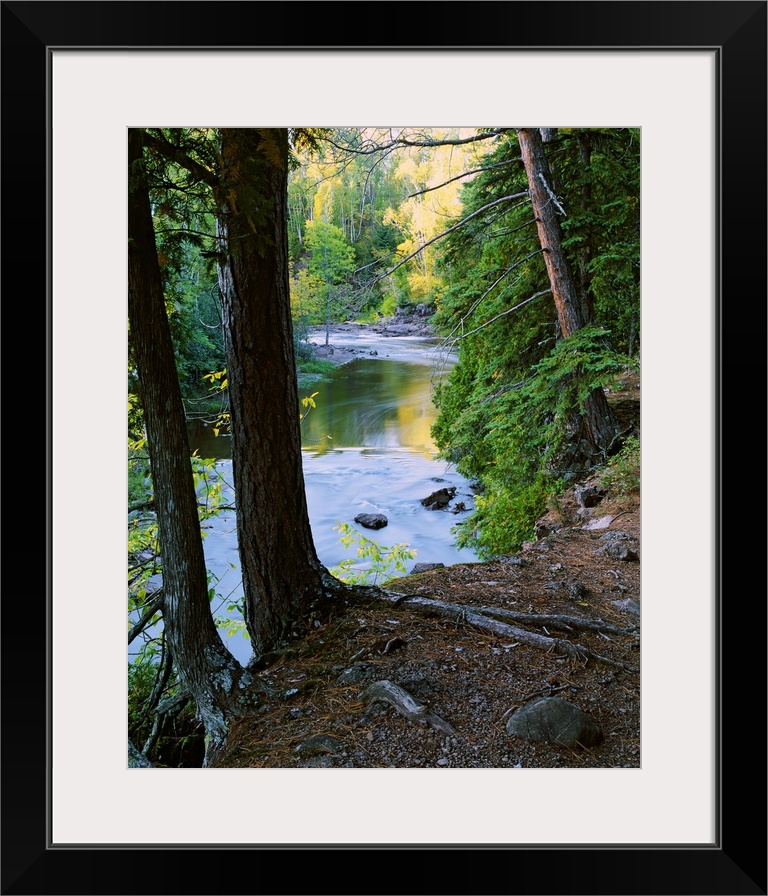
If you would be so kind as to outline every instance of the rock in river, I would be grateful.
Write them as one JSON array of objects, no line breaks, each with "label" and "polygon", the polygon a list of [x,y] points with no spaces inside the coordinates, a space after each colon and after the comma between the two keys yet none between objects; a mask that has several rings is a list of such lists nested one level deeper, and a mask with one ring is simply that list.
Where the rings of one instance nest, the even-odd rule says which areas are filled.
[{"label": "rock in river", "polygon": [[364,527],[371,529],[380,529],[388,525],[388,519],[384,514],[376,513],[362,513],[357,515],[354,519],[355,522]]}]

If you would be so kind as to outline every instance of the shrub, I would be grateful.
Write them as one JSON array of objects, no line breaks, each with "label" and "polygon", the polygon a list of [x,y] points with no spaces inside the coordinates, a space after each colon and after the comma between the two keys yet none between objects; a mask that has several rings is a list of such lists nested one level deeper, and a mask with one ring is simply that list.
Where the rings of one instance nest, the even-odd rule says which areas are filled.
[{"label": "shrub", "polygon": [[637,436],[630,436],[625,441],[620,451],[610,459],[600,479],[601,486],[613,492],[619,496],[625,496],[640,491],[640,444]]},{"label": "shrub", "polygon": [[398,544],[391,547],[381,545],[365,536],[358,530],[346,523],[340,522],[333,528],[341,533],[340,541],[346,547],[357,545],[357,560],[369,561],[365,567],[355,566],[355,561],[352,557],[344,560],[330,571],[335,577],[348,584],[374,585],[384,584],[398,573],[404,574],[406,570],[405,562],[415,557],[417,553],[406,544]]}]

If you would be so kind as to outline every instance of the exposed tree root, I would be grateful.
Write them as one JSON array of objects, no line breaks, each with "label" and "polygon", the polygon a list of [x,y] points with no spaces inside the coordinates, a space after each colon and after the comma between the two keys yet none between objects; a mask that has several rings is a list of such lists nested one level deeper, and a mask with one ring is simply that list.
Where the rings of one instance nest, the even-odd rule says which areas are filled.
[{"label": "exposed tree root", "polygon": [[[384,591],[380,598],[393,604],[407,603],[408,607],[427,613],[442,615],[516,641],[557,655],[566,656],[585,662],[592,660],[603,664],[633,672],[638,672],[638,668],[608,658],[593,652],[582,646],[569,641],[538,634],[497,620],[477,609],[414,595],[404,595],[390,591]],[[520,622],[524,618],[524,614],[518,614]]]},{"label": "exposed tree root", "polygon": [[403,688],[391,681],[385,679],[372,683],[361,695],[361,699],[365,702],[385,702],[392,706],[404,717],[423,725],[427,725],[446,734],[455,734],[455,729],[447,722],[438,716],[429,712],[426,706]]},{"label": "exposed tree root", "polygon": [[640,637],[636,631],[616,627],[601,620],[594,621],[576,617],[557,614],[527,614],[494,607],[481,607],[474,610],[484,615],[521,622],[534,626],[547,626],[569,632],[575,629],[585,631],[606,633],[635,638]]}]

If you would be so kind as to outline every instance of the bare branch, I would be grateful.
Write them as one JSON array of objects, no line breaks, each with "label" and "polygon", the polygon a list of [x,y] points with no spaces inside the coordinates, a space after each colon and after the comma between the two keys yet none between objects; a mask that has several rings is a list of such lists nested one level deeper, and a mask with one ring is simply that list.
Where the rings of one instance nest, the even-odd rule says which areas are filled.
[{"label": "bare branch", "polygon": [[505,133],[503,129],[496,129],[491,131],[483,132],[473,136],[464,138],[430,138],[423,136],[419,139],[407,137],[394,137],[387,142],[381,143],[371,140],[366,140],[357,146],[340,144],[328,139],[323,142],[343,152],[361,155],[370,155],[397,147],[432,147],[452,145],[454,146],[463,145],[494,138]]},{"label": "bare branch", "polygon": [[502,197],[484,206],[462,219],[454,225],[422,244],[415,250],[404,258],[396,265],[384,273],[375,278],[368,285],[368,287],[391,275],[395,271],[417,255],[430,245],[466,224],[466,223],[489,209],[502,203],[528,196],[527,192]]},{"label": "bare branch", "polygon": [[162,609],[164,602],[164,594],[161,588],[155,594],[147,605],[145,612],[137,623],[129,630],[128,637],[128,644],[131,644],[134,639],[145,629],[155,615]]},{"label": "bare branch", "polygon": [[521,156],[508,160],[492,165],[484,166],[464,172],[437,185],[409,194],[405,199],[414,198],[432,191],[437,190],[457,180],[479,173],[508,165],[514,162],[522,161]]},{"label": "bare branch", "polygon": [[551,293],[551,288],[537,293],[514,306],[496,315],[472,330],[456,338],[454,342],[461,340],[483,329],[500,318],[521,308],[538,298]]},{"label": "bare branch", "polygon": [[[540,249],[531,253],[513,264],[504,270],[499,276],[481,295],[473,304],[467,312],[459,321],[445,339],[446,344],[450,340],[452,345],[457,341],[451,339],[458,328],[463,326],[468,317],[476,310],[479,305],[502,280],[517,267],[532,258],[544,251]],[[457,338],[463,338],[463,336]]]},{"label": "bare branch", "polygon": [[565,210],[559,202],[549,186],[542,172],[539,173],[539,178],[544,186],[551,200],[559,210],[563,216],[566,216]]}]

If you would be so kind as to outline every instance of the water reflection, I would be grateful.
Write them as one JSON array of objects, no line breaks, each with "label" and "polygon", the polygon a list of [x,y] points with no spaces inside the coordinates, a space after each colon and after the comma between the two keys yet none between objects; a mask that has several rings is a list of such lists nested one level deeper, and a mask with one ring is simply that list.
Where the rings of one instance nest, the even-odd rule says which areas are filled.
[{"label": "water reflection", "polygon": [[334,448],[363,447],[411,448],[432,455],[436,448],[429,432],[437,414],[432,402],[429,368],[424,365],[399,361],[358,359],[337,369],[331,379],[303,391],[302,397],[317,392],[314,400],[317,406],[309,411],[302,422],[302,445],[316,454],[322,454]]},{"label": "water reflection", "polygon": [[[394,339],[381,345],[378,357],[362,357],[337,368],[329,380],[301,390],[300,397],[315,393],[315,409],[297,408],[306,414],[301,426],[305,486],[311,527],[319,559],[330,569],[352,554],[341,545],[336,527],[340,521],[355,525],[354,517],[362,512],[379,512],[388,517],[388,525],[380,530],[363,530],[366,536],[382,545],[407,544],[417,552],[407,571],[417,562],[439,562],[449,565],[478,559],[472,550],[456,548],[453,527],[467,514],[427,510],[420,501],[441,485],[457,487],[457,499],[471,509],[475,501],[469,483],[444,461],[439,460],[430,430],[438,412],[432,402],[432,365],[426,360],[427,345],[420,350],[410,339],[397,359],[384,357],[385,351],[398,351]],[[218,582],[217,593],[235,600],[241,596],[235,515],[231,510],[207,522],[204,546],[207,567]],[[232,489],[231,440],[226,434],[217,436],[204,422],[191,422],[188,431],[191,450],[204,457],[217,459],[216,469],[224,481],[224,500],[233,503]],[[249,643],[239,636],[229,639],[222,636],[231,650],[245,662],[250,656]]]}]

